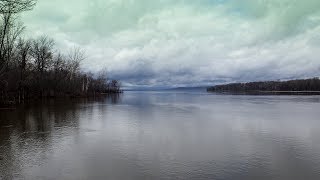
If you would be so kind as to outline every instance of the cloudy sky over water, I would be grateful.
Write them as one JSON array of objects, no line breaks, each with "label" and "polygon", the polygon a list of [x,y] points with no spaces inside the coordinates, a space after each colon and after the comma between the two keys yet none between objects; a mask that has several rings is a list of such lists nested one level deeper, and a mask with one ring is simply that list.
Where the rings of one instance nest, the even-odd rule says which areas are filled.
[{"label": "cloudy sky over water", "polygon": [[39,0],[34,10],[23,14],[22,18],[27,27],[26,34],[34,36],[39,36],[45,34],[56,40],[56,48],[63,51],[69,47],[79,46],[85,49],[88,58],[82,65],[84,70],[97,71],[105,67],[112,78],[120,79],[127,86],[189,86],[206,85],[227,82],[270,80],[311,77],[320,76],[320,0],[314,0],[67,0]]}]

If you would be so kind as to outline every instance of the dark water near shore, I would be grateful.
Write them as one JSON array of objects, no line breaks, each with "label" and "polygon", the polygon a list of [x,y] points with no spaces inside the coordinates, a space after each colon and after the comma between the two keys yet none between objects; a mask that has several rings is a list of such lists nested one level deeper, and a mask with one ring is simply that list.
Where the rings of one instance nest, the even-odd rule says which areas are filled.
[{"label": "dark water near shore", "polygon": [[195,179],[240,180],[254,179],[265,180],[299,180],[303,179],[314,180],[320,179],[320,96],[272,96],[220,95],[194,91],[169,91],[165,92],[126,92],[119,96],[112,96],[97,100],[81,100],[51,101],[30,105],[13,110],[0,110],[0,179],[142,179]]}]

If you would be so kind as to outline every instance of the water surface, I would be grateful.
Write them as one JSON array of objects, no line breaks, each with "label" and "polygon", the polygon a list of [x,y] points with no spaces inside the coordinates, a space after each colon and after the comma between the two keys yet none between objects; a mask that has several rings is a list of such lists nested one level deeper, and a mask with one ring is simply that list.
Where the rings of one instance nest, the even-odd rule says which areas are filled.
[{"label": "water surface", "polygon": [[260,96],[238,95],[222,95],[193,91],[166,91],[162,92],[127,92],[119,96],[111,96],[97,100],[58,100],[26,105],[15,110],[0,110],[0,179],[140,179],[205,179],[228,180],[255,179],[264,180],[298,180],[305,179],[316,180],[320,179],[320,96]]}]

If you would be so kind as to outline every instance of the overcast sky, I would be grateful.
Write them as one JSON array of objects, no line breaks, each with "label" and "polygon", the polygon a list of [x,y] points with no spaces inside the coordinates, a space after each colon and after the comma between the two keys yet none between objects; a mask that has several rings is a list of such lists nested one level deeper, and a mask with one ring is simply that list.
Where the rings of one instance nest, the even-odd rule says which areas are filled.
[{"label": "overcast sky", "polygon": [[56,42],[56,48],[63,51],[70,47],[79,46],[86,50],[88,59],[81,64],[83,69],[96,72],[102,68],[107,68],[110,77],[119,79],[127,86],[186,86],[209,85],[226,82],[269,80],[320,76],[320,0],[314,0],[39,0],[34,10],[23,14],[22,19],[27,27],[26,36],[50,35]]}]

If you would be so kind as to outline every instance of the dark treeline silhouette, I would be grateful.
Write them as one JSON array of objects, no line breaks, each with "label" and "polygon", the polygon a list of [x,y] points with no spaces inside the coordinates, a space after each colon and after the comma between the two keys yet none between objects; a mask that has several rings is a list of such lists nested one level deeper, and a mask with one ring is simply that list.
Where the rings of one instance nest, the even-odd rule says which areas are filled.
[{"label": "dark treeline silhouette", "polygon": [[208,91],[225,92],[241,92],[260,91],[281,92],[305,92],[320,91],[320,82],[319,78],[314,78],[312,79],[291,80],[289,81],[271,81],[259,82],[239,83],[235,83],[223,85],[219,85],[208,88]]},{"label": "dark treeline silhouette", "polygon": [[27,99],[31,99],[47,97],[67,97],[90,96],[96,96],[105,93],[117,93],[121,92],[120,87],[120,83],[116,80],[107,80],[105,71],[95,74],[81,72],[80,65],[85,58],[85,54],[84,50],[75,47],[69,50],[69,53],[63,54],[56,50],[54,40],[46,36],[42,36],[34,39],[30,39],[22,38],[21,35],[25,27],[19,20],[19,13],[26,11],[32,10],[36,3],[36,0],[0,0],[0,105],[12,104],[22,102]]}]

